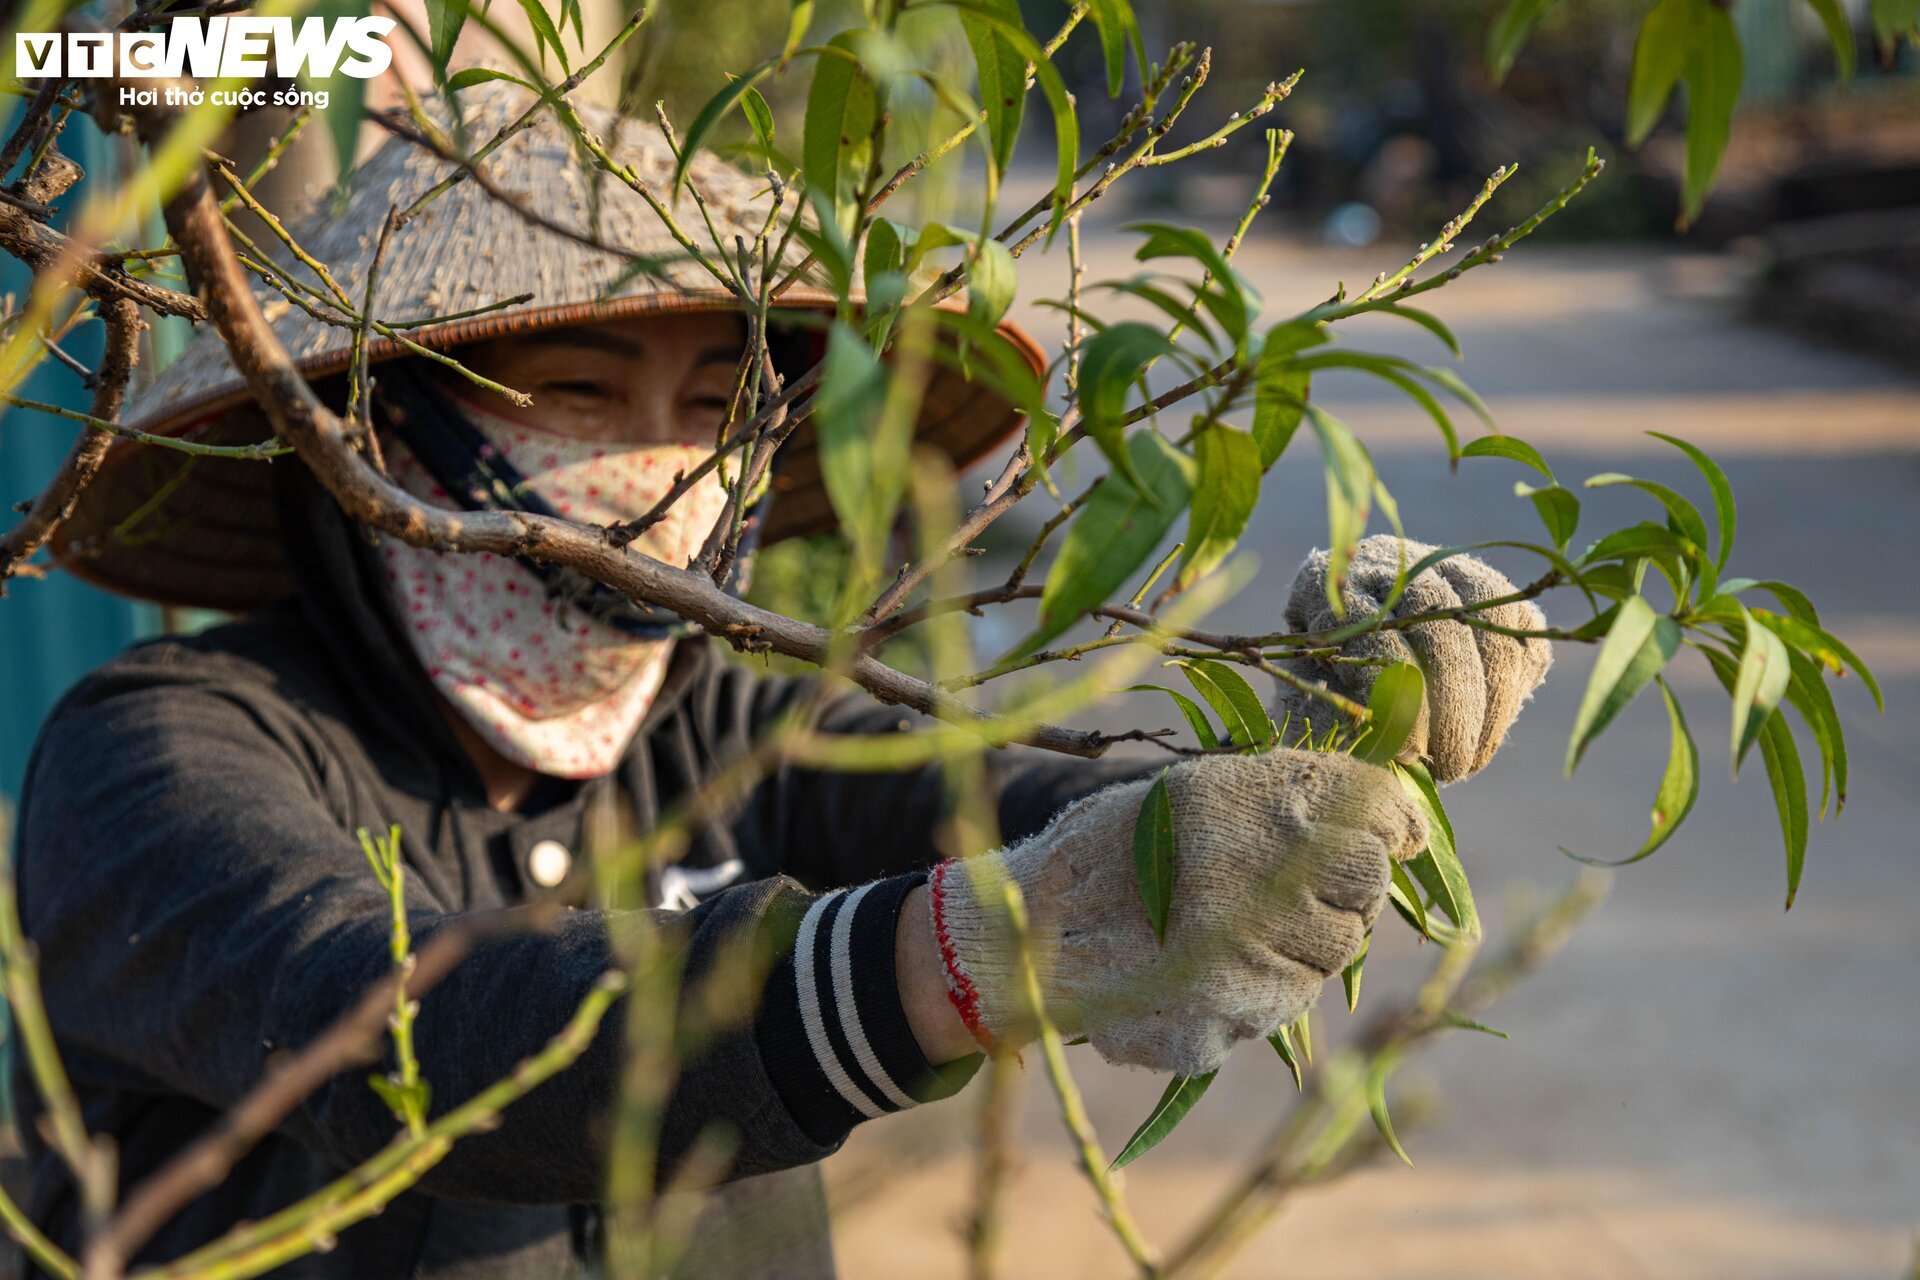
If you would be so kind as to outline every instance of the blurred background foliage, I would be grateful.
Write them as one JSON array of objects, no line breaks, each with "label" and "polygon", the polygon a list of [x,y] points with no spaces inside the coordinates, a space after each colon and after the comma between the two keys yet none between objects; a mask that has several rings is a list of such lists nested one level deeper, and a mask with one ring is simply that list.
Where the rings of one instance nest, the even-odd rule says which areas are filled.
[{"label": "blurred background foliage", "polygon": [[[1288,125],[1298,136],[1275,188],[1275,205],[1313,219],[1336,243],[1357,244],[1440,221],[1470,197],[1493,167],[1518,161],[1521,171],[1507,190],[1517,203],[1537,203],[1556,189],[1548,161],[1597,147],[1615,161],[1613,176],[1553,223],[1545,235],[1562,240],[1658,238],[1673,229],[1684,162],[1677,130],[1665,129],[1641,150],[1624,146],[1625,118],[1637,27],[1650,6],[1642,0],[1582,0],[1554,5],[1533,30],[1503,83],[1495,84],[1484,56],[1489,32],[1506,0],[1197,0],[1177,6],[1142,6],[1139,16],[1149,51],[1162,51],[1176,38],[1211,47],[1214,91],[1238,100],[1299,67],[1307,73],[1288,105]],[[1851,156],[1871,169],[1920,160],[1909,126],[1920,114],[1920,57],[1909,43],[1882,57],[1862,14],[1855,14],[1855,77],[1843,87],[1827,34],[1807,0],[1742,0],[1731,8],[1745,61],[1739,123],[1700,233],[1717,240],[1759,229],[1771,214],[1774,184],[1816,160],[1828,176]],[[660,0],[655,38],[627,69],[625,100],[644,109],[663,98],[676,119],[689,118],[724,82],[725,72],[763,57],[763,33],[783,26],[789,7],[780,0]],[[1216,185],[1168,169],[1137,184],[1131,196],[1196,214],[1225,214],[1239,188],[1230,180],[1258,171],[1262,151],[1258,133],[1247,131],[1203,162],[1224,179]],[[1085,137],[1106,136],[1123,105],[1104,94],[1100,47],[1089,29],[1076,35],[1054,60],[1077,95]],[[960,83],[968,80],[967,51],[950,10],[910,15],[902,30],[920,49],[946,48]],[[806,80],[789,75],[761,85],[787,137],[797,136]],[[851,0],[832,0],[819,6],[813,38],[821,39],[860,17]],[[1051,30],[1067,9],[1055,0],[1026,0],[1021,7],[1032,30]],[[1021,145],[1037,157],[1051,144],[1044,115],[1037,112]],[[1684,117],[1684,91],[1666,110],[1669,125]],[[736,116],[723,136],[738,144],[748,133]]]}]

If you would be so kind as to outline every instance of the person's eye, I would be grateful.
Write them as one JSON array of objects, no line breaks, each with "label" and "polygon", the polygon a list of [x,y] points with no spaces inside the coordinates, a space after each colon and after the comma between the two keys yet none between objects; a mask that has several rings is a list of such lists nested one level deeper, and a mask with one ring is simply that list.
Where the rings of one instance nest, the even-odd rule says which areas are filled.
[{"label": "person's eye", "polygon": [[688,403],[690,407],[703,412],[726,413],[731,403],[730,397],[713,393],[712,395],[697,395],[689,398]]}]

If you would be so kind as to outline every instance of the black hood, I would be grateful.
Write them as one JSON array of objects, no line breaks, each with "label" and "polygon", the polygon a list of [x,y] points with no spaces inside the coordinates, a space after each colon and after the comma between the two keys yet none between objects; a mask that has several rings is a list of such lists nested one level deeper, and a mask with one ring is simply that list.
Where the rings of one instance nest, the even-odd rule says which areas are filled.
[{"label": "black hood", "polygon": [[288,571],[294,586],[292,602],[310,632],[330,654],[371,725],[403,742],[417,742],[426,724],[437,753],[464,759],[464,754],[442,714],[435,691],[395,619],[381,583],[377,533],[351,520],[303,462],[290,458],[275,463],[276,507]]}]

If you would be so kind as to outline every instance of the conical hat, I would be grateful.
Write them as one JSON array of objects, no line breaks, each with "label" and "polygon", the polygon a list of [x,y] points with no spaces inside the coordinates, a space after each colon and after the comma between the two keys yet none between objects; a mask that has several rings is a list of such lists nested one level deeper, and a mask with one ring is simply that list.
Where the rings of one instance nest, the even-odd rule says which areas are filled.
[{"label": "conical hat", "polygon": [[[738,303],[681,249],[642,196],[577,158],[573,135],[543,110],[535,124],[512,137],[483,163],[490,184],[550,221],[632,254],[668,261],[657,273],[633,272],[626,257],[531,224],[470,179],[451,187],[394,234],[378,282],[376,315],[386,322],[464,312],[526,293],[530,301],[462,320],[404,330],[413,341],[436,349],[507,334],[633,316],[737,309]],[[55,558],[74,573],[109,590],[168,603],[243,611],[287,592],[269,467],[299,464],[200,457],[121,440],[55,540]],[[405,208],[455,168],[414,142],[389,138],[356,170],[344,209],[325,205],[289,231],[359,307],[380,229],[391,208]],[[264,439],[270,429],[210,325],[135,401],[123,421],[145,432],[233,445]],[[953,369],[937,365],[923,400],[917,436],[965,467],[1021,426],[1019,414],[1004,398]],[[810,421],[783,448],[764,539],[770,541],[833,527]],[[754,243],[771,205],[769,184],[704,154],[689,166],[723,244]],[[280,342],[310,379],[340,374],[351,360],[352,329],[320,322],[257,280],[255,290]],[[582,105],[578,113],[615,159],[664,201],[673,188],[674,157],[655,127]],[[495,80],[464,90],[458,98],[473,147],[518,118],[536,99],[518,86]],[[782,309],[821,311],[834,306],[831,293],[802,284],[782,295]],[[676,219],[703,248],[710,243],[699,209],[685,193],[674,205]],[[1039,372],[1046,362],[1037,344],[1011,324],[1001,330]],[[372,362],[408,354],[398,342],[375,335],[368,342]],[[318,277],[283,253],[274,255],[294,278],[326,291]]]}]

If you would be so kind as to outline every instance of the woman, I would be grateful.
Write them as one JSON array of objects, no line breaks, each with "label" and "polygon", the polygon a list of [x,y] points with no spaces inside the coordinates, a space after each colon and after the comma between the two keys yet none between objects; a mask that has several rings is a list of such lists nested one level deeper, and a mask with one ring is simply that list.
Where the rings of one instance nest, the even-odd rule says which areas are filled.
[{"label": "woman", "polygon": [[[890,733],[911,723],[896,710],[733,663],[673,620],[527,562],[417,550],[356,528],[304,469],[127,451],[111,463],[64,534],[63,557],[80,574],[136,595],[239,612],[231,624],[137,648],[85,680],[49,718],[29,772],[19,854],[24,921],[41,952],[47,1003],[91,1131],[113,1136],[124,1186],[151,1175],[288,1053],[307,1045],[389,969],[389,910],[355,832],[399,827],[415,946],[462,918],[579,888],[585,828],[605,816],[643,833],[797,707],[827,732]],[[954,1093],[988,1044],[1020,1041],[1024,998],[999,903],[1010,879],[1028,903],[1048,1011],[1111,1060],[1167,1071],[1210,1071],[1233,1044],[1295,1018],[1356,951],[1383,903],[1390,865],[1425,846],[1424,824],[1388,774],[1347,758],[1285,751],[1184,761],[1167,774],[1181,859],[1164,943],[1153,934],[1133,884],[1131,831],[1145,785],[1138,763],[996,757],[989,780],[1008,847],[957,863],[938,861],[939,770],[844,774],[783,764],[693,835],[684,857],[649,884],[687,986],[753,972],[733,1020],[708,1027],[681,1062],[659,1120],[663,1177],[704,1138],[731,1152],[684,1270],[701,1276],[829,1276],[832,1263],[816,1165],[861,1121]],[[446,314],[532,292],[532,301],[419,332],[486,378],[532,395],[525,408],[421,360],[377,364],[376,439],[394,482],[436,506],[517,505],[602,524],[640,517],[707,451],[726,413],[743,334],[739,318],[683,264],[628,280],[617,257],[540,230],[469,181],[451,188],[394,239],[380,314]],[[590,1255],[622,1045],[617,1014],[573,1066],[507,1109],[498,1128],[462,1142],[416,1186],[285,1275],[450,1277],[567,1275]],[[607,912],[584,909],[482,946],[424,1000],[413,1035],[436,1114],[499,1078],[556,1032],[613,958]],[[164,1227],[143,1256],[173,1259],[330,1181],[391,1139],[397,1120],[360,1074],[346,1073],[311,1096],[228,1179]],[[1548,663],[1546,647],[1444,623],[1406,633],[1433,687],[1416,747],[1445,779],[1483,767]],[[543,120],[488,162],[495,184],[616,245],[671,249],[648,208],[616,184],[594,192],[561,130]],[[375,227],[444,175],[445,166],[396,139],[365,165],[347,209],[295,233],[352,288],[362,279]],[[132,415],[143,429],[234,441],[264,431],[216,341],[205,334]],[[945,373],[919,436],[964,466],[1017,425],[1007,405]],[[764,540],[820,528],[830,516],[806,440],[797,439],[751,525]],[[77,1195],[31,1123],[40,1106],[25,1075],[17,1083],[35,1182],[32,1216],[68,1249],[80,1235]],[[694,486],[634,547],[680,565],[698,552],[724,500],[712,479]],[[275,327],[312,377],[343,369],[351,334],[280,304]],[[1413,583],[1406,608],[1480,600],[1512,589],[1486,566],[1459,558]],[[703,159],[692,173],[723,233],[764,220],[745,176]],[[1375,539],[1353,564],[1349,601],[1363,607],[1393,579],[1399,545]],[[471,137],[488,138],[527,101],[495,84],[463,95]],[[1288,621],[1313,626],[1325,595],[1323,555],[1302,568]],[[658,190],[670,189],[671,155],[630,139],[615,154]],[[1358,669],[1328,665],[1307,674],[1336,682]],[[1495,617],[1537,626],[1526,604]],[[744,945],[760,964],[728,965]]]}]

